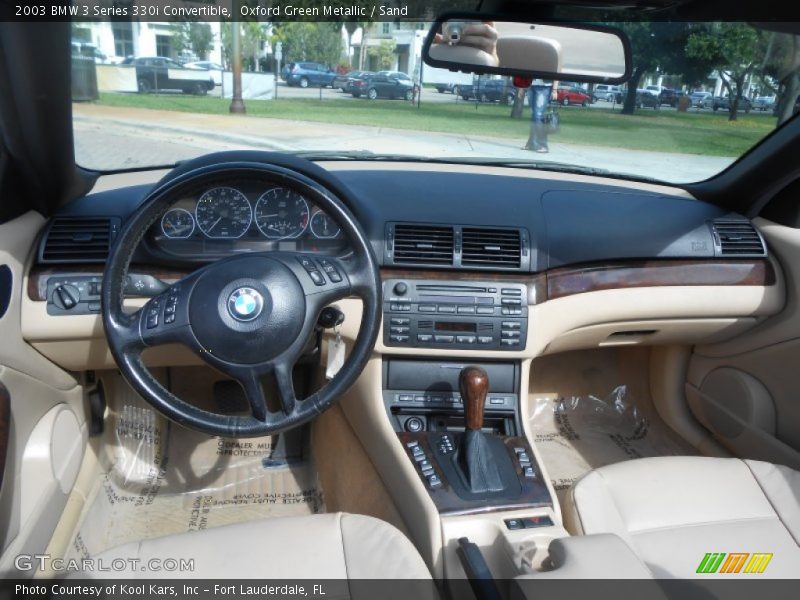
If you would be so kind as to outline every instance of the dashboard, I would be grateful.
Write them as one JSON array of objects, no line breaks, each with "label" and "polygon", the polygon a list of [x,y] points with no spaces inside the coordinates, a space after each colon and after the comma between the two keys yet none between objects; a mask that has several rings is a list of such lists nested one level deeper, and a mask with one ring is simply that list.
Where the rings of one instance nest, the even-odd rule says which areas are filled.
[{"label": "dashboard", "polygon": [[151,252],[167,260],[171,258],[180,261],[200,261],[244,253],[276,250],[308,252],[325,255],[339,255],[348,253],[348,243],[335,220],[297,191],[281,184],[257,178],[249,179],[237,178],[233,180],[223,179],[211,185],[197,188],[175,200],[157,223],[151,227],[145,242]]}]

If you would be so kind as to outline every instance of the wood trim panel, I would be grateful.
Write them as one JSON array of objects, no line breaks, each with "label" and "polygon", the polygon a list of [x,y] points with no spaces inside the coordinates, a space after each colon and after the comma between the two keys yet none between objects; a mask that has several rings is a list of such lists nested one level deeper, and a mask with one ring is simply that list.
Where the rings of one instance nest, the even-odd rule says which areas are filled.
[{"label": "wood trim panel", "polygon": [[770,286],[775,284],[776,277],[772,264],[766,259],[749,260],[682,260],[650,261],[610,264],[590,265],[551,270],[547,274],[547,299],[555,299],[577,294],[595,291],[643,287],[690,286]]},{"label": "wood trim panel", "polygon": [[[770,286],[775,284],[776,276],[772,265],[767,259],[750,259],[742,260],[708,259],[704,260],[670,260],[628,261],[605,264],[594,264],[554,269],[545,273],[531,274],[384,268],[380,271],[382,279],[421,279],[523,283],[527,285],[529,304],[538,304],[547,300],[594,291],[642,287],[687,286]],[[37,266],[31,269],[28,279],[27,294],[32,301],[44,301],[47,277],[71,274],[102,275],[102,268],[97,265],[68,265],[63,267],[49,267]],[[187,275],[191,270],[158,268],[136,265],[131,268],[133,272],[152,275],[165,281],[176,281]]]},{"label": "wood trim panel", "polygon": [[10,395],[6,387],[0,381],[0,488],[1,490],[6,466],[7,451],[10,438]]}]

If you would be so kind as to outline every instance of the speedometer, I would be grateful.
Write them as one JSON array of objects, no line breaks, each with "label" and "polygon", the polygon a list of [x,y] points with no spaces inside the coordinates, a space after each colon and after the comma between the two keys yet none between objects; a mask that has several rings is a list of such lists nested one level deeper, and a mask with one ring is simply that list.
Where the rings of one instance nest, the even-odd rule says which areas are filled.
[{"label": "speedometer", "polygon": [[220,239],[233,239],[242,237],[250,226],[252,219],[252,210],[249,202],[242,192],[230,187],[218,187],[205,192],[198,201],[195,212],[197,224],[206,237]]},{"label": "speedometer", "polygon": [[275,240],[296,238],[303,234],[308,226],[309,220],[309,207],[303,196],[292,190],[280,186],[269,190],[262,195],[256,203],[255,212],[256,225],[267,238]]}]

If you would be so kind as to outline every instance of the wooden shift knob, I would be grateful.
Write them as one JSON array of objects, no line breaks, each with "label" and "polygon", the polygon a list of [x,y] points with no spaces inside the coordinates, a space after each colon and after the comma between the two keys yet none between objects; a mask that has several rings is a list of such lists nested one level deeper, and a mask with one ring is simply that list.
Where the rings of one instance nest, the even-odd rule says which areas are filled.
[{"label": "wooden shift knob", "polygon": [[459,386],[462,399],[464,404],[466,429],[480,431],[483,427],[485,402],[487,393],[489,388],[489,376],[485,370],[476,366],[468,366],[461,370],[459,378]]}]

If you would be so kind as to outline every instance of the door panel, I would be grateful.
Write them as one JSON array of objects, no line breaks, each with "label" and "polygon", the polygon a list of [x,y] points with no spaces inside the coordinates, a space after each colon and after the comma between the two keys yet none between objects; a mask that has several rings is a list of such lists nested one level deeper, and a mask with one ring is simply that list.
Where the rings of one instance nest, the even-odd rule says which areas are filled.
[{"label": "door panel", "polygon": [[800,230],[778,224],[759,218],[754,221],[766,239],[773,257],[779,264],[786,282],[786,302],[783,310],[743,335],[722,343],[696,347],[690,362],[686,386],[687,400],[696,418],[714,434],[715,438],[737,455],[774,462],[800,469],[800,379],[798,372],[800,361]]},{"label": "door panel", "polygon": [[[11,574],[15,555],[40,553],[45,550],[65,504],[86,446],[86,421],[83,405],[83,390],[75,377],[60,369],[36,351],[23,340],[20,327],[22,299],[26,284],[26,267],[33,258],[35,243],[46,220],[36,213],[30,212],[0,226],[0,265],[5,265],[10,272],[11,291],[7,309],[0,319],[0,386],[8,400],[9,409],[7,427],[3,427],[1,394],[0,399],[0,442],[4,430],[7,434],[7,450],[0,499],[0,572]],[[62,449],[57,456],[51,451],[54,446]],[[17,574],[24,577],[33,575],[27,572]]]}]

